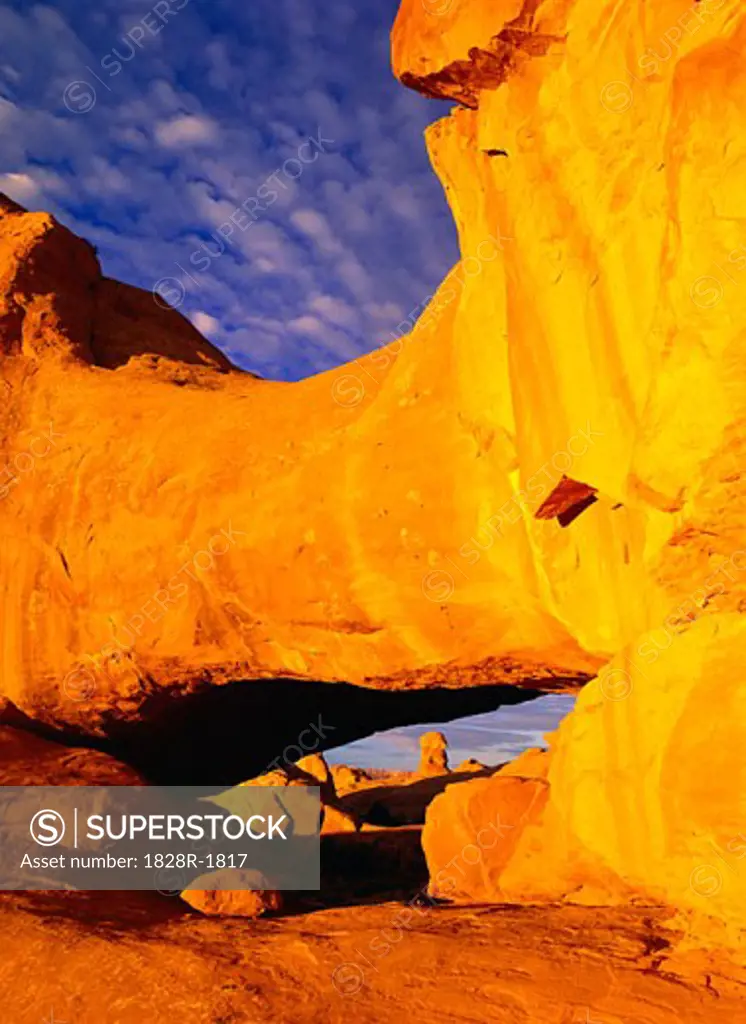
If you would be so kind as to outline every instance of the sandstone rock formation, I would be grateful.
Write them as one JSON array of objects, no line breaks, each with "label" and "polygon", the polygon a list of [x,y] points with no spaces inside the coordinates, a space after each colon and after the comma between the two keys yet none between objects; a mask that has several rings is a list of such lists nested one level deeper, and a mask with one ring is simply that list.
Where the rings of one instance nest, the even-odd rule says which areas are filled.
[{"label": "sandstone rock formation", "polygon": [[334,780],[323,756],[319,755],[312,755],[295,764],[289,763],[257,778],[244,782],[243,787],[284,787],[289,786],[318,787],[321,804],[321,834],[338,832],[356,832],[359,826],[356,816],[342,805],[337,795]]},{"label": "sandstone rock formation", "polygon": [[718,962],[695,949],[680,955],[670,946],[676,935],[663,913],[648,908],[522,907],[432,909],[390,905],[347,906],[256,923],[203,918],[195,913],[174,913],[175,902],[138,893],[91,894],[81,914],[81,893],[36,894],[8,893],[0,902],[0,934],[11,939],[0,963],[5,1018],[13,1024],[39,1024],[43,1020],[78,1024],[161,1024],[271,1021],[296,1024],[401,1024],[402,1020],[432,1021],[463,1020],[513,1024],[516,1020],[560,1024],[736,1024],[742,1018],[744,973],[722,957]]},{"label": "sandstone rock formation", "polygon": [[356,767],[345,765],[331,765],[330,770],[338,795],[342,796],[374,782],[370,774],[363,769]]},{"label": "sandstone rock formation", "polygon": [[137,786],[143,784],[143,779],[134,769],[101,752],[84,748],[72,749],[32,734],[25,730],[0,724],[0,786]]},{"label": "sandstone rock formation", "polygon": [[534,747],[528,748],[511,761],[500,767],[498,771],[500,775],[515,775],[527,778],[533,778],[546,779],[549,770],[550,758],[549,750]]},{"label": "sandstone rock formation", "polygon": [[[474,673],[471,668],[488,650],[475,633],[478,652],[438,675],[438,665],[455,658],[446,615],[422,594],[426,538],[403,542],[411,507],[424,524],[428,516],[425,498],[396,511],[402,469],[389,475],[385,452],[399,447],[394,433],[383,443],[376,422],[359,439],[362,410],[335,402],[334,377],[324,375],[294,386],[264,381],[238,371],[179,314],[145,292],[102,278],[93,249],[45,214],[31,214],[5,199],[0,204],[0,376],[4,395],[0,415],[0,568],[6,612],[2,621],[3,693],[34,718],[70,732],[99,736],[155,776],[174,763],[178,782],[194,760],[192,744],[204,742],[204,714],[223,719],[222,742],[210,758],[219,781],[236,782],[317,721],[323,701],[318,682],[299,695],[296,680],[345,679],[390,691],[410,686],[409,669],[426,672],[423,685],[500,681],[556,686],[593,661],[579,656],[505,659],[502,668]],[[283,706],[282,726],[262,736],[256,763],[219,765],[236,748],[226,729],[265,706]],[[332,727],[350,738],[409,718],[410,692],[400,705],[340,712]],[[409,597],[390,624],[381,582],[395,564],[394,577],[409,573]],[[380,510],[370,512],[367,491],[337,471],[340,464],[375,486],[376,476],[387,477],[390,499],[379,489]],[[196,699],[219,685],[223,696],[220,712]],[[335,708],[358,703],[348,687],[335,691]],[[422,614],[426,619],[421,636],[404,625]],[[484,709],[504,699],[485,690]],[[355,567],[363,549],[370,568]],[[171,757],[157,763],[166,746]]]},{"label": "sandstone rock formation", "polygon": [[[746,159],[742,59],[746,13],[736,0],[628,0],[404,0],[394,36],[394,66],[405,84],[459,105],[428,132],[428,145],[457,219],[463,255],[410,335],[354,364],[291,387],[241,375],[179,316],[136,289],[102,279],[93,251],[46,216],[0,205],[0,572],[4,693],[53,736],[113,744],[158,774],[169,760],[175,779],[209,759],[218,780],[277,757],[313,722],[320,747],[407,718],[430,722],[438,688],[457,688],[461,714],[471,705],[467,687],[498,682],[526,689],[576,687],[601,668],[545,751],[531,750],[487,779],[418,781],[430,800],[423,837],[434,896],[532,905],[429,914],[422,906],[346,908],[289,921],[286,929],[232,927],[183,915],[148,929],[108,892],[103,908],[72,909],[67,894],[0,900],[0,919],[19,956],[0,958],[4,1008],[17,1024],[33,1024],[57,1001],[81,1020],[241,1019],[398,1021],[404,1019],[603,1020],[734,1024],[742,1011],[744,975],[728,958],[679,941],[688,926],[740,946],[746,904],[744,809],[744,445],[745,435],[743,172]],[[102,753],[70,751],[0,721],[0,770],[12,782],[138,779]],[[206,877],[183,897],[203,913],[256,916],[282,908],[272,889],[218,892]],[[377,860],[383,834],[393,865],[414,829],[328,836],[340,862]],[[327,768],[317,758],[253,781],[328,786]],[[337,771],[349,788],[375,781]]]},{"label": "sandstone rock formation", "polygon": [[[416,329],[407,350],[413,358],[417,335],[430,348],[447,335],[457,355],[465,414],[483,437],[508,438],[516,475],[501,507],[488,503],[478,529],[453,560],[472,577],[465,588],[482,586],[524,541],[546,607],[586,649],[613,653],[647,629],[674,630],[701,616],[737,608],[743,599],[742,462],[746,389],[741,339],[746,301],[737,279],[746,262],[734,213],[740,208],[743,110],[739,100],[739,48],[746,30],[743,10],[734,0],[696,5],[670,0],[651,13],[641,0],[623,5],[479,0],[447,5],[436,13],[417,0],[404,0],[394,34],[394,70],[411,86],[462,104],[429,131],[430,153],[456,213],[463,258],[450,283],[451,298],[437,295],[426,323]],[[550,495],[575,480],[578,503],[591,492],[597,499],[565,529],[537,518]],[[479,257],[479,246],[500,235],[501,259],[489,263]],[[715,154],[701,140],[714,132],[727,140],[728,154]],[[720,96],[715,124],[709,106],[713,89]],[[575,433],[582,421],[585,442]]]},{"label": "sandstone rock formation", "polygon": [[[746,11],[735,1],[615,5],[587,0],[430,5],[404,0],[394,34],[394,67],[403,82],[427,94],[456,100],[460,107],[429,130],[433,163],[446,186],[459,227],[462,261],[415,332],[430,346],[447,334],[458,356],[464,406],[485,435],[508,438],[516,472],[502,508],[490,507],[460,555],[475,566],[469,585],[486,584],[496,563],[525,538],[543,603],[587,652],[623,652],[586,690],[554,740],[552,755],[504,769],[496,778],[450,787],[431,806],[423,840],[434,879],[466,838],[504,812],[511,830],[509,843],[481,853],[459,891],[477,899],[569,898],[606,901],[635,896],[736,922],[744,908],[740,881],[740,769],[735,762],[746,735],[741,713],[731,710],[740,690],[746,575],[743,459],[746,448],[745,292],[739,285],[746,258],[740,223],[746,113],[739,98]],[[489,265],[482,255],[486,239],[500,239],[503,258]],[[574,431],[579,420],[585,424],[584,444]]]},{"label": "sandstone rock formation", "polygon": [[219,880],[221,885],[245,883],[247,885],[262,885],[263,880],[236,869],[226,869],[220,872],[215,872],[201,876],[193,882],[193,887],[181,893],[181,898],[195,909],[208,916],[237,917],[255,918],[280,911],[283,906],[283,896],[280,892],[261,888],[247,889],[209,888]]},{"label": "sandstone rock formation", "polygon": [[335,781],[329,766],[322,753],[315,753],[300,759],[294,765],[295,769],[311,779],[315,779],[320,788],[322,799],[333,798],[337,796]]},{"label": "sandstone rock formation", "polygon": [[[225,704],[210,713],[232,718],[238,691],[266,679],[274,697],[256,686],[247,708],[284,701],[278,680],[347,681],[376,691],[498,683],[545,689],[578,686],[643,631],[676,632],[700,617],[738,609],[744,596],[741,514],[746,385],[741,342],[745,291],[737,286],[745,260],[739,239],[741,124],[739,48],[745,30],[738,0],[699,3],[682,30],[686,3],[668,0],[651,14],[641,0],[619,9],[589,1],[432,4],[404,0],[394,35],[394,69],[408,85],[459,104],[427,133],[431,156],[453,206],[463,255],[409,335],[347,367],[290,386],[240,374],[175,311],[162,308],[146,293],[102,279],[93,250],[44,214],[28,214],[7,200],[0,209],[1,493],[4,691],[36,719],[115,742],[129,756],[164,745],[163,723],[176,713],[200,721],[192,697],[221,686]],[[268,739],[275,752],[294,739],[295,721]],[[701,141],[703,130],[725,140],[717,153]],[[374,714],[358,730],[381,727]]]},{"label": "sandstone rock formation", "polygon": [[[563,876],[568,889],[579,880],[572,868],[583,862],[582,882],[597,891],[617,878],[626,887],[683,908],[691,915],[719,918],[735,932],[742,927],[746,908],[746,829],[743,816],[746,779],[742,753],[746,727],[746,678],[743,666],[746,653],[746,620],[732,613],[701,620],[656,659],[640,660],[635,647],[625,650],[605,673],[582,692],[576,710],[561,724],[554,742],[548,775],[551,797],[541,824],[528,833],[510,871],[509,884],[525,890],[528,881],[536,888],[539,859],[550,875]],[[721,689],[713,705],[713,684]]]},{"label": "sandstone rock formation", "polygon": [[[436,5],[404,0],[394,34],[394,68],[405,84],[458,104],[427,133],[431,159],[452,203],[462,255],[409,335],[351,365],[291,386],[240,374],[174,310],[160,308],[148,294],[103,279],[92,248],[47,216],[0,203],[0,583],[3,595],[3,694],[39,723],[111,746],[155,774],[189,772],[210,721],[226,749],[208,758],[217,778],[241,778],[248,722],[272,722],[260,740],[274,757],[327,705],[336,709],[332,739],[319,727],[318,749],[405,719],[415,705],[423,722],[444,690],[501,684],[531,692],[580,686],[613,658],[558,736],[546,781],[514,774],[450,789],[433,807],[432,857],[439,860],[438,815],[454,818],[462,835],[494,804],[516,812],[514,845],[480,892],[506,896],[632,891],[690,908],[702,897],[685,880],[712,843],[739,844],[739,766],[706,736],[740,748],[744,722],[730,701],[739,688],[745,587],[746,359],[742,175],[746,153],[741,61],[746,13],[737,0],[595,3],[591,0],[472,0]],[[708,910],[728,923],[743,909],[738,882],[708,897]],[[719,765],[717,789],[702,791],[701,760]],[[595,836],[585,806],[605,812],[604,835]],[[636,847],[622,830],[632,820],[646,830]]]},{"label": "sandstone rock formation", "polygon": [[[597,905],[634,899],[680,907],[695,930],[739,945],[746,911],[746,831],[743,824],[744,774],[742,752],[746,726],[746,684],[743,667],[746,650],[746,620],[732,613],[699,621],[662,656],[640,665],[634,649],[625,651],[602,676],[583,689],[574,711],[563,721],[543,762],[523,756],[492,778],[452,785],[429,806],[423,840],[434,894],[484,901],[555,901],[563,898]],[[712,688],[719,682],[723,688],[713,711]]]},{"label": "sandstone rock formation", "polygon": [[418,771],[421,776],[435,776],[442,775],[448,772],[447,740],[442,732],[432,731],[422,735],[420,739],[420,759]]},{"label": "sandstone rock formation", "polygon": [[548,788],[546,782],[515,777],[494,778],[452,784],[429,805],[423,835],[423,845],[430,873],[429,891],[434,896],[452,898],[467,897],[478,901],[499,902],[504,899],[501,877],[525,828],[539,818],[547,800]]},{"label": "sandstone rock formation", "polygon": [[467,758],[458,765],[454,770],[459,773],[468,773],[479,772],[487,769],[487,766],[475,758]]}]

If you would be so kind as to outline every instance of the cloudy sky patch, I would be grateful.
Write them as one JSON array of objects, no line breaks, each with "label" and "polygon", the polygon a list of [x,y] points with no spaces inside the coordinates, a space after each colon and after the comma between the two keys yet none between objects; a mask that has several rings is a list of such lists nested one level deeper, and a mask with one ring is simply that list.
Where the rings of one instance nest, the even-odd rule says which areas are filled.
[{"label": "cloudy sky patch", "polygon": [[[32,209],[47,209],[98,247],[105,274],[151,289],[162,279],[177,279],[183,287],[183,312],[242,366],[273,378],[296,379],[333,366],[390,340],[401,320],[431,293],[456,260],[455,231],[439,184],[429,168],[422,135],[426,125],[447,113],[448,106],[424,99],[396,83],[390,71],[388,38],[398,0],[196,0],[102,0],[94,6],[59,0],[54,6],[13,0],[0,8],[0,189]],[[221,231],[233,215],[234,228],[215,258]]]}]

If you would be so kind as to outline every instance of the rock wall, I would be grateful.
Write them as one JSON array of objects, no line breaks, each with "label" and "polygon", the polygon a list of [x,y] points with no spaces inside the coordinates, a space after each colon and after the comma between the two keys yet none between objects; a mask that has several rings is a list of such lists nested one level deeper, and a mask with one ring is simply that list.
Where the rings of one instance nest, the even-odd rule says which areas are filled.
[{"label": "rock wall", "polygon": [[381,690],[500,683],[543,690],[579,686],[613,655],[647,630],[683,630],[700,617],[738,610],[744,597],[742,449],[744,442],[742,171],[744,142],[740,51],[746,24],[737,0],[648,3],[404,0],[394,34],[394,68],[407,85],[457,101],[457,109],[430,129],[427,142],[458,226],[462,256],[408,336],[346,367],[292,385],[259,380],[236,370],[175,311],[161,308],[148,294],[102,279],[92,249],[47,217],[5,202],[0,210],[1,361],[0,577],[3,605],[3,692],[28,714],[74,730],[107,734],[117,725],[147,720],[168,699],[230,682],[281,677],[349,682]]},{"label": "rock wall", "polygon": [[[519,776],[451,786],[431,806],[424,838],[434,889],[483,900],[571,899],[605,902],[631,898],[670,904],[736,925],[746,908],[743,782],[739,759],[746,733],[742,704],[745,594],[744,439],[746,435],[746,243],[742,190],[746,162],[746,114],[741,100],[746,10],[731,0],[606,3],[587,0],[444,3],[404,0],[394,34],[394,68],[405,83],[429,95],[454,99],[459,106],[429,131],[430,151],[455,213],[465,265],[488,236],[502,238],[502,259],[474,271],[449,310],[449,343],[458,356],[461,415],[479,430],[508,438],[514,454],[510,487],[525,511],[512,534],[524,536],[543,606],[587,651],[620,654],[585,690],[553,743],[545,806],[537,805],[535,787]],[[532,493],[559,451],[569,480],[540,505]],[[495,850],[475,844],[475,836],[501,814],[512,832]],[[502,537],[482,534],[481,574],[503,558]],[[566,440],[580,422],[592,441],[577,453]],[[546,515],[553,512],[568,525],[547,528]],[[487,504],[502,528],[508,515]]]},{"label": "rock wall", "polygon": [[529,763],[517,763],[492,778],[449,786],[429,807],[423,838],[433,893],[453,898],[493,902],[566,900],[597,905],[633,900],[679,907],[701,933],[714,918],[726,927],[717,935],[740,942],[746,905],[746,831],[743,796],[746,791],[742,753],[746,730],[745,624],[741,616],[728,614],[701,621],[662,652],[643,660],[632,645],[580,693],[576,707],[552,738],[546,779],[534,777]]},{"label": "rock wall", "polygon": [[[3,597],[3,693],[25,712],[53,724],[99,734],[164,712],[158,698],[189,694],[228,682],[275,677],[348,681],[383,690],[506,683],[534,690],[579,685],[601,663],[544,610],[523,527],[518,526],[501,565],[455,591],[446,569],[448,553],[474,530],[490,489],[508,502],[509,439],[483,436],[459,415],[460,394],[451,387],[453,354],[446,341],[429,350],[418,337],[403,353],[385,349],[367,358],[380,390],[360,394],[349,380],[366,362],[293,385],[262,381],[234,369],[174,310],[162,310],[148,294],[102,279],[89,247],[44,215],[29,214],[7,203],[0,215],[0,240],[7,258],[10,303],[24,268],[44,263],[49,245],[63,250],[43,279],[30,272],[23,299],[44,309],[51,340],[42,347],[25,319],[28,341],[8,332],[1,367],[4,389],[0,507],[0,573]],[[93,263],[68,306],[57,301],[72,288],[67,277],[83,256]],[[276,751],[296,737],[277,737]],[[27,239],[22,260],[15,241]]]},{"label": "rock wall", "polygon": [[[745,139],[739,55],[746,29],[743,10],[734,2],[644,4],[587,2],[430,4],[404,0],[394,34],[394,67],[415,89],[468,102],[429,130],[431,154],[455,212],[464,260],[474,272],[451,308],[450,345],[458,353],[462,414],[478,430],[508,437],[513,453],[513,494],[523,492],[529,513],[522,522],[544,605],[588,649],[610,652],[662,621],[738,549],[742,536],[744,401],[743,329],[746,294],[739,277],[746,260],[741,214]],[[568,476],[595,489],[597,502],[566,529],[548,530],[535,517],[553,458]],[[489,523],[505,528],[511,512],[489,503],[476,544],[490,544],[476,571],[503,558],[501,537],[490,538]],[[743,597],[743,573],[723,578],[722,609],[736,608]],[[479,246],[490,236],[502,239],[502,259],[478,269]],[[568,442],[581,423],[591,443]],[[484,69],[487,51],[494,54],[491,76]]]}]

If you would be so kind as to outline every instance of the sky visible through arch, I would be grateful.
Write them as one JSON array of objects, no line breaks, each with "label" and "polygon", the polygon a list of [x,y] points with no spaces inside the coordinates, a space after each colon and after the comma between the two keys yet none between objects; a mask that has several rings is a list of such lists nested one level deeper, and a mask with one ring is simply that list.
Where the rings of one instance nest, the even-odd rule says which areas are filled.
[{"label": "sky visible through arch", "polygon": [[[182,311],[238,364],[270,377],[293,380],[335,366],[392,339],[401,323],[422,305],[457,259],[455,232],[440,186],[429,166],[422,134],[425,126],[448,112],[448,104],[428,100],[397,84],[390,70],[389,36],[398,0],[171,0],[58,0],[53,4],[13,0],[0,7],[0,189],[31,209],[46,209],[98,247],[105,274],[150,289],[165,280],[164,295],[180,298]],[[234,230],[221,251],[213,235],[234,215]],[[323,139],[320,150],[311,148],[308,139]]]},{"label": "sky visible through arch", "polygon": [[398,771],[416,771],[419,761],[419,740],[423,734],[433,729],[442,732],[448,741],[449,763],[453,769],[468,758],[475,758],[485,765],[497,765],[513,759],[524,750],[534,747],[546,747],[545,735],[554,731],[574,706],[575,696],[562,694],[548,694],[526,703],[505,706],[497,710],[444,723],[423,724],[392,729],[328,751],[326,756],[330,764],[347,764],[365,768],[382,768]]}]

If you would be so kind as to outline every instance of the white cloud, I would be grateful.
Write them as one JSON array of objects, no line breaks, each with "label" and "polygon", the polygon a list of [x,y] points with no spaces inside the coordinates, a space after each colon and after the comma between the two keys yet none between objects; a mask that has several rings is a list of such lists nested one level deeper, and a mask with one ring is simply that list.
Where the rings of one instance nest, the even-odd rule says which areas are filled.
[{"label": "white cloud", "polygon": [[12,82],[17,83],[21,78],[20,74],[11,64],[5,64],[0,67],[0,73]]},{"label": "white cloud", "polygon": [[308,237],[313,240],[321,251],[328,254],[339,253],[342,248],[338,240],[334,235],[325,216],[315,210],[309,209],[304,209],[293,212],[290,218],[291,222]]},{"label": "white cloud", "polygon": [[309,304],[310,309],[335,325],[343,327],[352,327],[358,322],[358,316],[355,310],[342,300],[329,295],[318,295],[313,298]]},{"label": "white cloud", "polygon": [[11,102],[1,97],[0,98],[0,126],[7,130],[10,126],[13,120],[17,120],[17,116],[19,112],[17,107]]},{"label": "white cloud", "polygon": [[203,312],[197,312],[192,315],[191,319],[194,326],[200,333],[209,338],[214,338],[220,333],[221,329],[220,323],[215,317]]},{"label": "white cloud", "polygon": [[[359,354],[396,328],[404,314],[433,291],[455,259],[452,227],[437,181],[428,168],[421,134],[435,107],[393,82],[388,65],[389,15],[377,0],[251,0],[218,27],[197,4],[187,4],[179,17],[169,21],[155,46],[146,46],[114,76],[100,62],[152,0],[100,0],[96,11],[83,11],[78,0],[0,5],[0,187],[23,205],[48,211],[99,247],[106,274],[148,289],[164,275],[185,278],[185,314],[242,364],[271,376],[300,377]],[[259,195],[264,202],[250,228],[237,225],[222,255],[201,272],[189,258],[218,231],[241,204]],[[65,103],[65,89],[75,80],[88,81],[98,94],[94,107],[82,116]],[[326,152],[307,149],[308,137],[323,139]],[[299,154],[304,157],[302,173],[295,177]]]},{"label": "white cloud", "polygon": [[22,205],[32,204],[40,194],[40,187],[28,173],[9,173],[0,176],[0,192],[4,193]]},{"label": "white cloud", "polygon": [[316,317],[308,315],[303,315],[293,320],[287,325],[289,330],[296,334],[314,339],[327,353],[333,354],[335,363],[350,360],[359,354],[357,347],[353,341],[343,332],[330,327]]},{"label": "white cloud", "polygon": [[355,256],[348,256],[339,262],[336,269],[337,274],[358,301],[364,302],[370,300],[372,289],[371,280],[363,267]]},{"label": "white cloud", "polygon": [[403,320],[405,316],[403,308],[395,303],[386,301],[384,302],[373,302],[366,304],[363,311],[365,315],[379,321],[386,323],[399,322]]},{"label": "white cloud", "polygon": [[323,340],[325,336],[327,329],[324,325],[318,318],[307,315],[303,315],[293,320],[287,325],[288,329],[297,333],[305,334],[316,337]]},{"label": "white cloud", "polygon": [[[280,332],[271,326],[266,327],[260,322],[247,328],[240,328],[225,335],[220,347],[234,360],[244,363],[248,359],[254,368],[268,369],[275,374],[280,371],[283,349]],[[249,323],[255,318],[248,318]]]},{"label": "white cloud", "polygon": [[108,161],[98,157],[94,157],[91,162],[91,172],[84,180],[85,188],[93,194],[104,195],[119,195],[129,193],[131,188],[129,178]]},{"label": "white cloud", "polygon": [[208,117],[197,115],[182,115],[170,120],[157,123],[155,127],[155,138],[160,145],[166,148],[178,148],[197,145],[210,144],[216,141],[218,134],[218,128],[215,122]]}]

